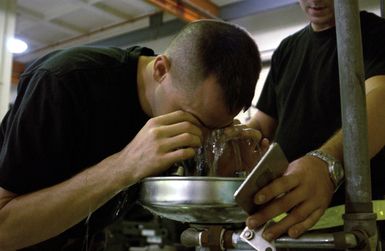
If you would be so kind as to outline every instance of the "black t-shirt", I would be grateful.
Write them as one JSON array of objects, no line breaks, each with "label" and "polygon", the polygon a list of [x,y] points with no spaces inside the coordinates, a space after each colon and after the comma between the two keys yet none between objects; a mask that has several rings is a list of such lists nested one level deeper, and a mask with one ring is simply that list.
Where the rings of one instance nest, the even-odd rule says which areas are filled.
[{"label": "black t-shirt", "polygon": [[[319,147],[336,132],[341,128],[341,119],[339,85],[338,65],[336,39],[336,32],[335,28],[315,33],[309,25],[303,29],[283,40],[280,45],[274,53],[271,64],[271,68],[257,106],[260,110],[276,119],[278,123],[274,138],[282,147],[289,160],[291,161],[302,156],[308,152]],[[378,75],[385,75],[385,20],[373,14],[362,11],[361,16],[361,22],[365,72],[365,79]],[[379,175],[385,164],[385,150],[383,150],[371,160],[373,192],[374,198],[381,198],[385,193],[383,176]],[[341,188],[333,199],[333,204],[344,203],[344,192]]]},{"label": "black t-shirt", "polygon": [[[24,194],[54,185],[68,179],[86,168],[123,149],[133,138],[149,119],[142,109],[138,98],[137,81],[137,64],[140,55],[154,56],[154,52],[148,48],[134,47],[125,50],[116,48],[81,47],[54,52],[32,63],[21,76],[15,103],[2,122],[0,129],[0,186],[19,195]],[[121,215],[129,202],[135,200],[134,192],[130,189],[118,195],[92,214],[87,227],[90,232],[95,231],[110,223]],[[84,237],[86,224],[83,222],[62,234],[61,236]],[[56,214],[60,218],[60,211]]]}]

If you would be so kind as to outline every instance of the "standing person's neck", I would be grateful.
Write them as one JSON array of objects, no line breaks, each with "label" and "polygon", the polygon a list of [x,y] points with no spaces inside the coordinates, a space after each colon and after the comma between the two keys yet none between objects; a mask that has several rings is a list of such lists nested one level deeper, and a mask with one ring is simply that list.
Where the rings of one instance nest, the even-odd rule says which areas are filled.
[{"label": "standing person's neck", "polygon": [[335,27],[335,23],[333,21],[333,23],[318,25],[320,24],[311,23],[311,26],[314,32],[319,32],[330,29],[334,27]]}]

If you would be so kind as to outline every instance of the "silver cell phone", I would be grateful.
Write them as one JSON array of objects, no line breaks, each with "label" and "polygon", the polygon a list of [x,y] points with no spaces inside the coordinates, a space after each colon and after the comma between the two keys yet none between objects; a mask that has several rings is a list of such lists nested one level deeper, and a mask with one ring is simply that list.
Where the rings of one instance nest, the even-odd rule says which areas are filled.
[{"label": "silver cell phone", "polygon": [[237,204],[250,215],[256,212],[259,206],[253,202],[255,193],[273,180],[283,175],[289,164],[287,159],[280,146],[276,143],[272,143],[266,152],[250,173],[239,187],[234,194],[234,198]]}]

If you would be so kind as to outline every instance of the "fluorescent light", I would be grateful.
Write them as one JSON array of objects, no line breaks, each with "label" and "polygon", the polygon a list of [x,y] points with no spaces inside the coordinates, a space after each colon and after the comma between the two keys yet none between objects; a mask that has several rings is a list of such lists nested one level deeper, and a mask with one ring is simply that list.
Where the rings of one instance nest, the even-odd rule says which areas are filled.
[{"label": "fluorescent light", "polygon": [[27,43],[20,39],[14,38],[9,38],[7,42],[7,48],[11,53],[15,53],[16,54],[25,52],[28,48],[28,47]]}]

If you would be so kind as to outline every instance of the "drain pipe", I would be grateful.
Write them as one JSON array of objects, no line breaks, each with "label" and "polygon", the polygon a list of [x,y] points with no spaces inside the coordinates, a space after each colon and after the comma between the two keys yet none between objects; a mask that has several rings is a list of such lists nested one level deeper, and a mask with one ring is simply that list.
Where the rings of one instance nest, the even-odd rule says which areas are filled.
[{"label": "drain pipe", "polygon": [[346,179],[345,186],[345,205],[346,209],[344,217],[344,230],[347,232],[359,231],[368,236],[367,240],[362,250],[368,250],[368,245],[373,250],[377,242],[376,216],[373,212],[371,189],[370,164],[368,155],[366,101],[365,96],[364,73],[359,10],[357,0],[339,0],[334,2],[336,26],[338,55],[342,120],[343,140],[344,163]]}]

